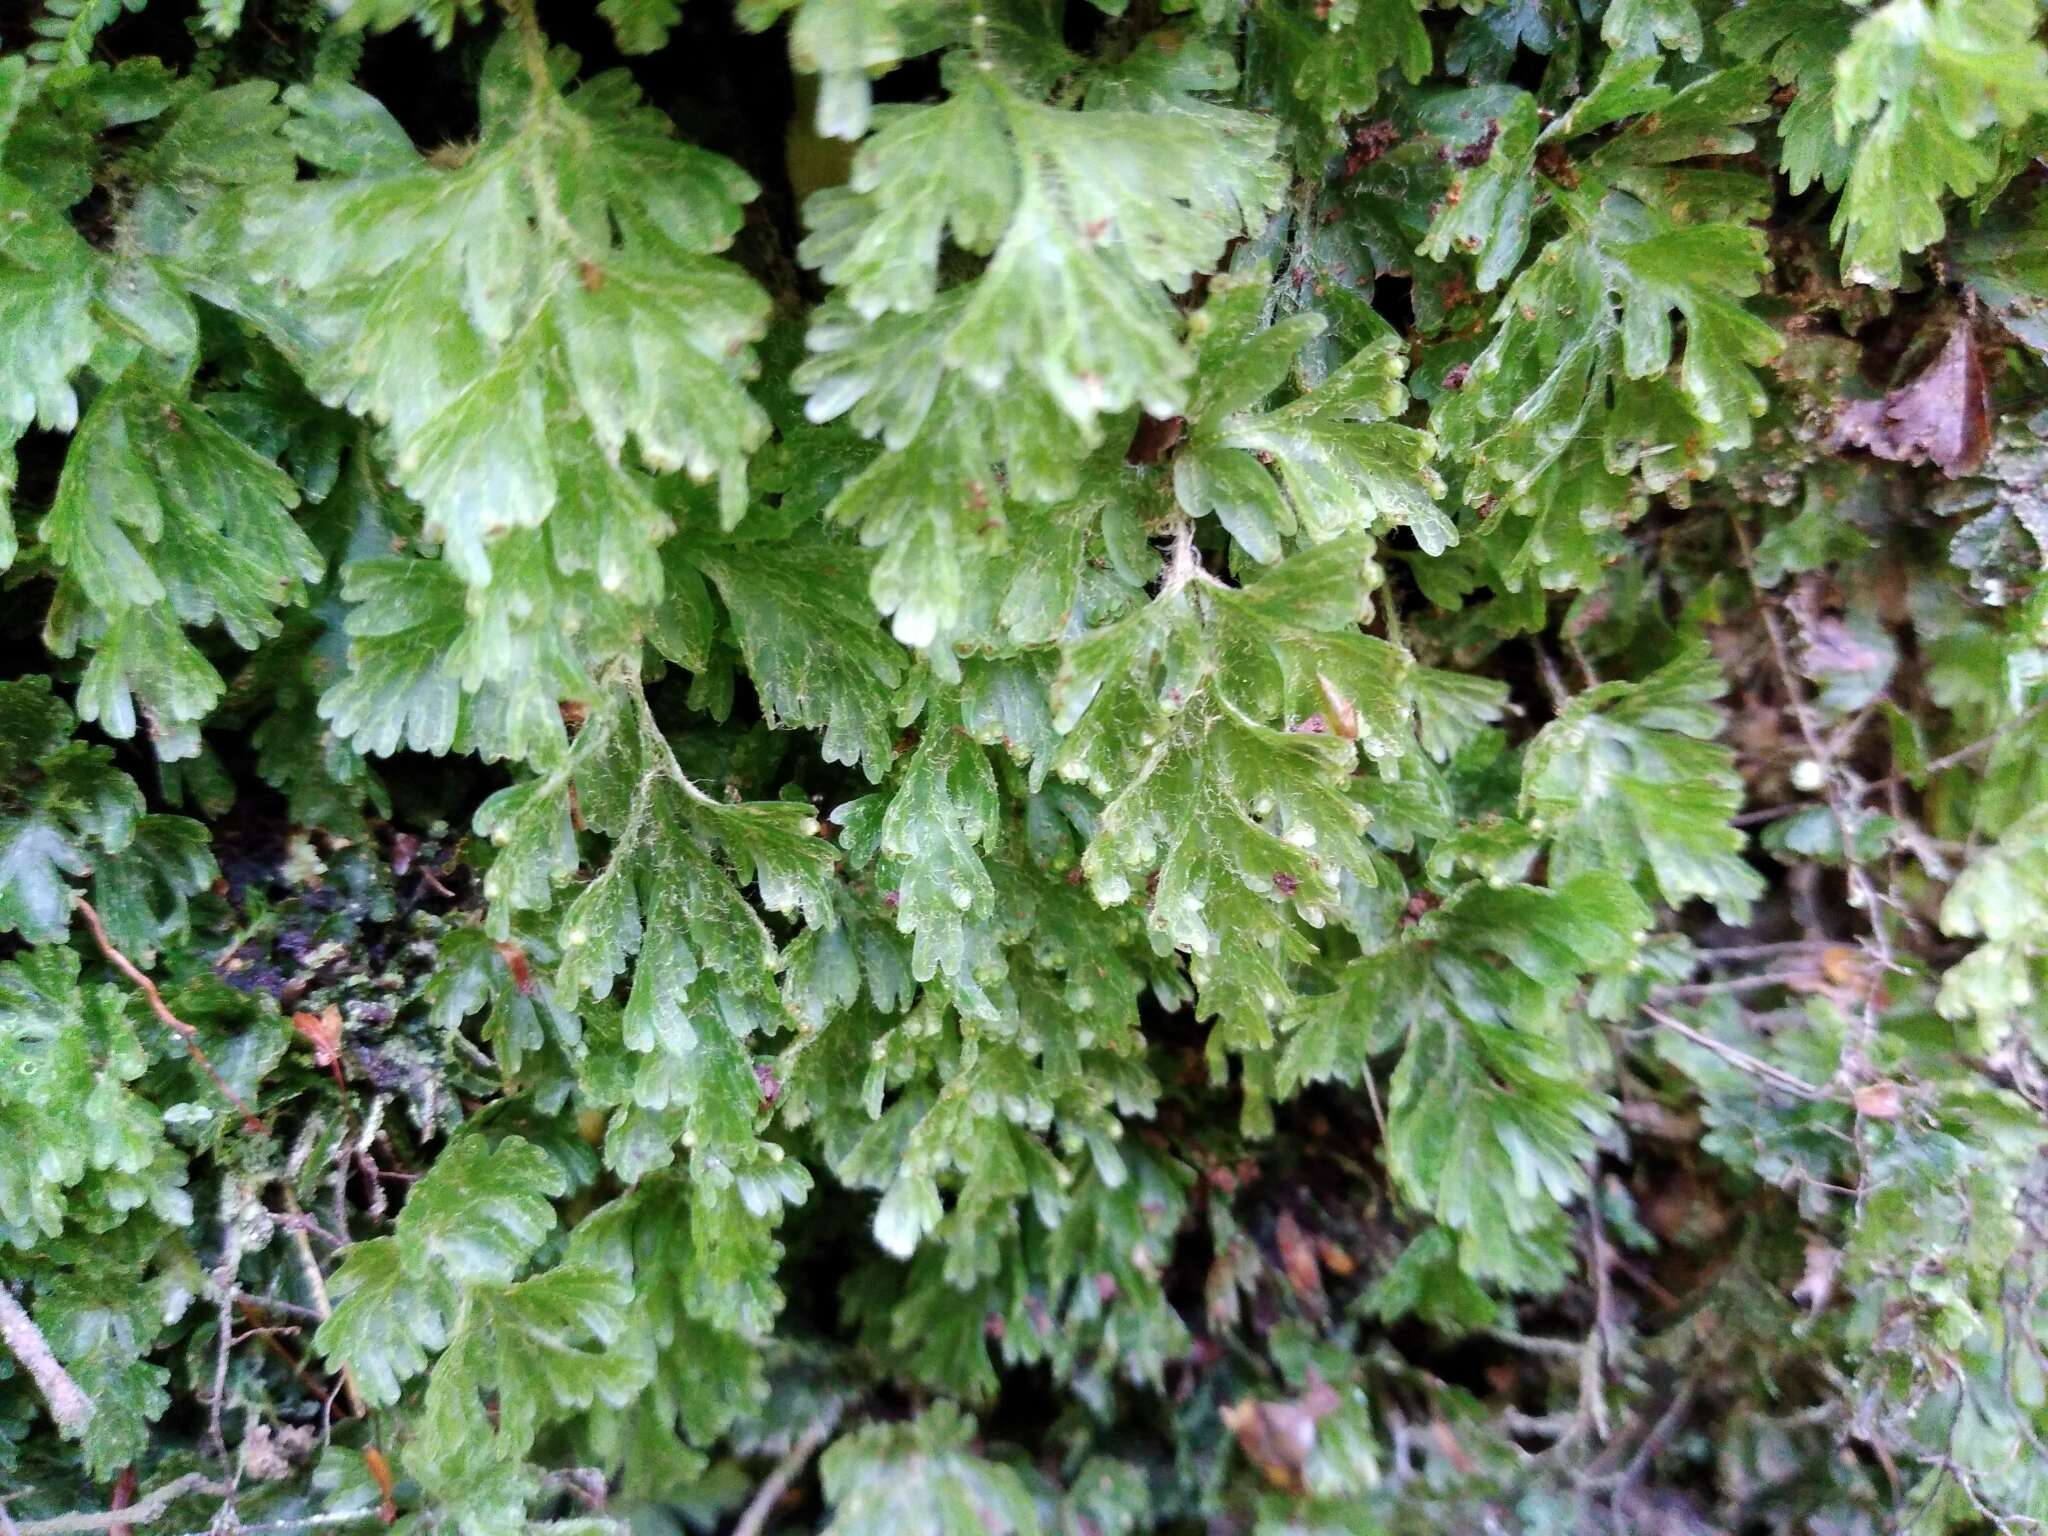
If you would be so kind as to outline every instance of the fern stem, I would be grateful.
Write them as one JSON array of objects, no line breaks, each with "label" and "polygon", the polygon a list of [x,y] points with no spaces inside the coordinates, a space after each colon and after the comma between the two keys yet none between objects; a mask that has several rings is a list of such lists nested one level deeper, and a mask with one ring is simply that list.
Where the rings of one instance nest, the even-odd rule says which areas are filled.
[{"label": "fern stem", "polygon": [[203,1069],[218,1090],[243,1118],[245,1129],[255,1134],[264,1134],[268,1128],[220,1073],[199,1042],[196,1030],[176,1015],[164,1001],[155,983],[112,943],[98,913],[90,901],[81,895],[75,898],[75,906],[84,919],[102,955],[140,990],[152,1013],[181,1040],[194,1063]]}]

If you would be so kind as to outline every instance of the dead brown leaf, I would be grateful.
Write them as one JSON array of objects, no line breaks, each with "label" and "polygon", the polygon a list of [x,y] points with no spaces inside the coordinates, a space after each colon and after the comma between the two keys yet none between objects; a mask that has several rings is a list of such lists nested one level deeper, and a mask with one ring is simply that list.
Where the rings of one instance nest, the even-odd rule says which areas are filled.
[{"label": "dead brown leaf", "polygon": [[508,966],[517,991],[522,995],[531,995],[534,990],[530,961],[524,949],[517,944],[501,941],[495,947]]},{"label": "dead brown leaf", "polygon": [[1825,1308],[1833,1292],[1842,1259],[1840,1251],[1814,1238],[1806,1243],[1804,1268],[1801,1278],[1792,1291],[1793,1298],[1806,1306],[1810,1314],[1817,1314]]},{"label": "dead brown leaf", "polygon": [[282,1425],[274,1427],[260,1421],[250,1425],[244,1436],[240,1449],[241,1469],[245,1476],[256,1481],[278,1481],[290,1477],[313,1450],[318,1432],[313,1426]]},{"label": "dead brown leaf", "polygon": [[1871,955],[1858,947],[1847,945],[1830,945],[1819,953],[1819,977],[1801,989],[1821,994],[1845,1008],[1860,1007],[1865,1001],[1874,1000],[1881,1005],[1888,1003],[1889,999],[1884,985],[1884,974]]},{"label": "dead brown leaf", "polygon": [[1184,437],[1186,429],[1186,417],[1179,415],[1157,417],[1147,414],[1140,417],[1126,455],[1126,463],[1136,466],[1154,464],[1166,458]]},{"label": "dead brown leaf", "polygon": [[1325,1303],[1320,1266],[1315,1245],[1291,1213],[1282,1213],[1276,1222],[1275,1239],[1283,1270],[1291,1287],[1303,1302],[1320,1311]]},{"label": "dead brown leaf", "polygon": [[1349,1277],[1356,1272],[1358,1265],[1352,1255],[1327,1238],[1317,1239],[1316,1250],[1323,1268],[1341,1278]]},{"label": "dead brown leaf", "polygon": [[338,1007],[330,1004],[318,1014],[302,1011],[291,1014],[292,1027],[313,1046],[317,1063],[323,1067],[333,1066],[339,1058],[343,1021]]},{"label": "dead brown leaf", "polygon": [[1888,657],[1839,618],[1824,615],[1805,626],[1805,643],[1801,669],[1809,679],[1823,680],[1832,675],[1870,672],[1885,667]]},{"label": "dead brown leaf", "polygon": [[1306,1465],[1314,1449],[1317,1423],[1340,1405],[1338,1393],[1324,1382],[1317,1382],[1296,1400],[1260,1401],[1247,1398],[1222,1407],[1219,1415],[1246,1455],[1274,1487],[1294,1492],[1301,1492]]},{"label": "dead brown leaf", "polygon": [[1853,1091],[1853,1101],[1858,1113],[1873,1119],[1888,1120],[1896,1119],[1901,1112],[1903,1104],[1901,1090],[1897,1084],[1889,1081],[1862,1084]]},{"label": "dead brown leaf", "polygon": [[1990,445],[1988,389],[1970,321],[1960,319],[1934,362],[1913,380],[1876,400],[1846,402],[1838,411],[1827,441],[1828,448],[1863,447],[1880,458],[1913,463],[1933,462],[1950,478],[1969,473],[1980,465]]}]

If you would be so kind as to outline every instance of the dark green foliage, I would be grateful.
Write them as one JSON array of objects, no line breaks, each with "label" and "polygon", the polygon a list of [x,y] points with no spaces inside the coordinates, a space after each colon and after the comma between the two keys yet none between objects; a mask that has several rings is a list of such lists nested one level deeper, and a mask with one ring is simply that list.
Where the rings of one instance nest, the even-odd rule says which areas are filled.
[{"label": "dark green foliage", "polygon": [[1204,0],[1168,6],[926,0],[37,0],[0,19],[0,1531],[342,1529],[959,1536],[2020,1532],[2048,1523],[2048,1030],[2048,38],[2033,0]]}]

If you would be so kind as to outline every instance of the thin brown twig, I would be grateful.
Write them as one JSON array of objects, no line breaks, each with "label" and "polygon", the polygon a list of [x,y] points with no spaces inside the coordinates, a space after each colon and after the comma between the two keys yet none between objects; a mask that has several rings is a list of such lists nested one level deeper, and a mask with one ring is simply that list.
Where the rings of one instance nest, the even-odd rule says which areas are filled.
[{"label": "thin brown twig", "polygon": [[[281,1536],[285,1533],[364,1523],[383,1518],[378,1508],[328,1512],[272,1521],[252,1523],[238,1523],[233,1528],[233,1536]],[[204,1531],[186,1532],[184,1536],[221,1536],[217,1530],[210,1528]]]},{"label": "thin brown twig", "polygon": [[1701,948],[1696,951],[1696,958],[1705,964],[1736,963],[1828,948],[1828,940],[1811,938],[1795,940]]},{"label": "thin brown twig", "polygon": [[301,1362],[280,1342],[280,1335],[299,1333],[299,1328],[284,1329],[254,1325],[261,1314],[258,1309],[261,1303],[253,1303],[242,1294],[236,1293],[235,1304],[243,1318],[253,1325],[235,1336],[238,1343],[245,1340],[257,1340],[289,1371],[309,1395],[317,1399],[330,1392],[329,1388],[311,1376]]},{"label": "thin brown twig", "polygon": [[59,1428],[68,1435],[76,1436],[93,1418],[94,1405],[59,1362],[36,1324],[4,1282],[0,1282],[0,1339],[22,1365],[36,1385]]},{"label": "thin brown twig", "polygon": [[[332,1315],[332,1305],[325,1281],[307,1234],[307,1224],[294,1193],[287,1182],[282,1187],[287,1210],[301,1220],[287,1225],[301,1273],[313,1302],[313,1312],[323,1324]],[[354,1417],[363,1418],[368,1413],[350,1370],[345,1364],[341,1370],[341,1381]]]},{"label": "thin brown twig", "polygon": [[1604,1443],[1612,1436],[1606,1401],[1606,1380],[1615,1360],[1615,1339],[1617,1330],[1613,1315],[1612,1260],[1600,1204],[1600,1190],[1596,1174],[1586,1198],[1588,1251],[1594,1297],[1594,1318],[1580,1358],[1580,1415],[1588,1418],[1598,1439]]},{"label": "thin brown twig", "polygon": [[1794,972],[1767,972],[1744,976],[1721,977],[1711,981],[1654,987],[1651,994],[1658,1001],[1683,1001],[1718,995],[1811,983],[1817,978],[1812,971]]},{"label": "thin brown twig", "polygon": [[2048,698],[2034,703],[2013,718],[1982,737],[1960,748],[1929,761],[1916,777],[1899,772],[1862,785],[1859,794],[1866,795],[1879,790],[1910,784],[1914,777],[1925,779],[1968,762],[1999,744],[2005,737],[2048,712]]},{"label": "thin brown twig", "polygon": [[[121,1468],[116,1480],[111,1500],[111,1509],[117,1511],[125,1509],[133,1503],[137,1488],[137,1475],[133,1463]],[[110,1526],[109,1536],[131,1536],[132,1527],[126,1524]]]},{"label": "thin brown twig", "polygon": [[1817,1102],[1836,1102],[1839,1097],[1739,1048],[1704,1034],[1652,1005],[1644,1004],[1641,1011],[1654,1022],[1718,1056],[1739,1070],[1757,1077],[1801,1098]]},{"label": "thin brown twig", "polygon": [[201,1473],[190,1473],[163,1485],[123,1507],[102,1511],[83,1511],[32,1521],[15,1521],[16,1536],[75,1536],[79,1533],[109,1531],[120,1525],[146,1525],[158,1519],[178,1500],[189,1497],[224,1497],[228,1491],[226,1485],[214,1482]]},{"label": "thin brown twig", "polygon": [[835,1429],[843,1409],[843,1403],[834,1401],[805,1428],[754,1494],[732,1529],[731,1536],[759,1536],[778,1502],[808,1461],[823,1445]]},{"label": "thin brown twig", "polygon": [[154,981],[113,944],[96,909],[83,895],[74,898],[76,908],[84,918],[102,955],[141,991],[152,1013],[182,1041],[193,1061],[203,1069],[218,1090],[242,1116],[245,1128],[254,1134],[264,1134],[268,1128],[228,1083],[206,1054],[193,1027],[178,1017],[166,1004]]},{"label": "thin brown twig", "polygon": [[[1855,854],[1854,832],[1840,798],[1836,761],[1821,733],[1795,669],[1774,600],[1755,575],[1750,537],[1739,517],[1731,522],[1786,699],[1813,763],[1819,768],[1827,809],[1834,824],[1852,893],[1868,919],[1872,944],[1881,967],[1888,973],[1897,969],[1885,923],[1883,899]],[[1857,1032],[1846,1035],[1837,1076],[1850,1082],[1872,1076],[1870,1053],[1877,1031],[1876,987],[1864,999]]]}]

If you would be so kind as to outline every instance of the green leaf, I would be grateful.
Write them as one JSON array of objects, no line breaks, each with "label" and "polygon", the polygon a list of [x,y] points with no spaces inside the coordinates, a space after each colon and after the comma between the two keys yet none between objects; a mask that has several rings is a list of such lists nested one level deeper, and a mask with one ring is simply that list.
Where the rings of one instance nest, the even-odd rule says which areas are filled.
[{"label": "green leaf", "polygon": [[325,1357],[349,1367],[366,1402],[378,1407],[397,1403],[405,1382],[420,1373],[446,1342],[448,1294],[433,1270],[419,1273],[407,1269],[399,1239],[388,1236],[353,1245],[331,1283],[333,1310],[313,1340]]},{"label": "green leaf", "polygon": [[28,45],[29,58],[39,64],[78,66],[87,65],[95,37],[125,12],[140,11],[147,0],[42,0],[31,26],[35,40]]},{"label": "green leaf", "polygon": [[2035,1001],[2045,947],[2039,942],[2043,917],[2048,915],[2048,811],[2037,809],[2014,822],[1992,847],[1971,861],[1961,872],[1940,906],[1941,929],[1950,935],[1980,939],[1979,947],[1949,970],[1942,980],[1940,1007],[1948,1017],[1976,1016],[1988,1024],[1999,1025],[2022,1015]]},{"label": "green leaf", "polygon": [[772,723],[788,728],[822,731],[822,754],[828,762],[860,764],[871,782],[879,782],[889,768],[895,736],[897,691],[905,674],[903,653],[876,624],[864,577],[865,562],[851,551],[828,544],[803,545],[794,540],[780,544],[736,544],[698,556],[695,562],[715,586],[730,615],[746,669],[762,697]]},{"label": "green leaf", "polygon": [[[892,111],[861,152],[849,185],[816,194],[805,208],[811,231],[799,252],[835,289],[810,326],[810,356],[793,375],[813,421],[846,416],[887,451],[834,500],[832,517],[861,526],[863,542],[888,549],[875,571],[874,596],[906,644],[928,646],[972,610],[967,551],[1001,520],[993,507],[1004,485],[1018,498],[1051,502],[1076,494],[1080,459],[1105,441],[1105,419],[1136,405],[1162,417],[1181,409],[1194,367],[1169,297],[1215,263],[1232,235],[1257,225],[1283,192],[1270,123],[1182,93],[1183,74],[1138,75],[1092,92],[1082,113],[1045,106],[990,75],[964,75],[943,104]],[[988,259],[977,277],[942,285],[941,250],[945,241]],[[1170,63],[1206,88],[1216,82],[1199,69],[1207,51],[1190,47]]]},{"label": "green leaf", "polygon": [[12,564],[17,546],[8,501],[15,482],[14,444],[30,426],[67,433],[78,424],[78,404],[70,382],[89,357],[98,336],[90,309],[98,273],[90,249],[67,222],[21,181],[0,174],[0,571]]},{"label": "green leaf", "polygon": [[90,1475],[99,1480],[111,1479],[149,1448],[152,1424],[170,1407],[169,1370],[144,1358],[155,1343],[164,1321],[142,1287],[117,1288],[102,1281],[73,1284],[36,1308],[36,1319],[53,1353],[94,1407],[84,1431],[82,1451]]},{"label": "green leaf", "polygon": [[1921,252],[1944,235],[1944,195],[1970,196],[1999,174],[1998,130],[2014,128],[2048,109],[2048,49],[2035,39],[2039,16],[2028,0],[1890,0],[1863,18],[1838,60],[1834,103],[1836,138],[1854,149],[1850,172],[1830,230],[1842,247],[1845,273],[1853,280],[1891,289],[1902,280],[1901,255]]},{"label": "green leaf", "polygon": [[1571,875],[1556,887],[1466,885],[1385,948],[1354,961],[1340,975],[1337,990],[1310,1005],[1279,1069],[1282,1088],[1332,1078],[1352,1083],[1374,1070],[1371,1061],[1399,1044],[1404,1050],[1392,1077],[1388,1127],[1388,1165],[1403,1196],[1457,1234],[1461,1267],[1472,1277],[1526,1289],[1553,1290],[1562,1274],[1563,1228],[1560,1207],[1586,1190],[1586,1163],[1613,1121],[1606,1097],[1592,1089],[1563,1025],[1562,1011],[1586,973],[1617,968],[1634,954],[1650,915],[1625,882],[1603,871]]},{"label": "green leaf", "polygon": [[1429,463],[1436,446],[1431,436],[1397,422],[1407,406],[1402,348],[1389,333],[1293,401],[1267,410],[1257,408],[1280,385],[1294,356],[1324,329],[1320,317],[1304,314],[1264,330],[1258,329],[1267,287],[1256,282],[1217,287],[1192,328],[1199,345],[1196,387],[1188,406],[1185,442],[1173,454],[1174,487],[1180,506],[1191,518],[1214,513],[1246,552],[1262,562],[1278,558],[1282,536],[1317,544],[1351,533],[1408,527],[1428,553],[1439,553],[1456,535],[1435,503],[1445,487]]},{"label": "green leaf", "polygon": [[868,133],[873,116],[872,74],[947,44],[966,33],[967,17],[946,7],[918,3],[914,0],[742,0],[737,12],[741,24],[756,30],[767,28],[786,13],[795,13],[790,27],[789,56],[795,68],[818,82],[799,82],[799,112],[807,96],[815,101],[810,113],[817,134],[831,139],[858,140]]},{"label": "green leaf", "polygon": [[965,926],[988,921],[995,892],[976,847],[988,845],[997,830],[999,810],[995,778],[984,749],[944,722],[927,718],[923,742],[907,760],[880,826],[881,867],[896,883],[896,922],[900,931],[913,935],[912,975],[925,982],[941,971],[963,983],[972,965],[986,963],[979,945],[969,947]]},{"label": "green leaf", "polygon": [[1519,92],[1493,125],[1494,133],[1485,158],[1456,177],[1419,250],[1433,260],[1444,261],[1455,251],[1477,256],[1477,284],[1482,291],[1490,291],[1514,270],[1527,246],[1532,212],[1540,187],[1532,168],[1542,128],[1535,99]]},{"label": "green leaf", "polygon": [[518,1137],[506,1137],[494,1146],[474,1135],[458,1139],[437,1158],[429,1175],[415,1185],[397,1222],[397,1241],[411,1273],[440,1275],[459,1286],[512,1281],[557,1222],[550,1201],[566,1192],[566,1181],[557,1164],[540,1148]]},{"label": "green leaf", "polygon": [[[211,864],[177,818],[145,818],[142,795],[131,779],[114,768],[112,751],[72,741],[73,716],[51,693],[47,678],[0,682],[0,932],[17,932],[32,943],[57,943],[69,930],[75,880],[93,871],[98,895],[114,895],[113,915],[125,938],[144,951],[183,922],[182,898]],[[148,872],[122,860],[145,820],[157,824],[157,837],[176,854],[173,866],[164,871],[167,910],[158,918],[122,897]]]},{"label": "green leaf", "polygon": [[455,750],[479,752],[487,757],[546,762],[558,760],[566,741],[557,699],[587,692],[587,676],[559,629],[529,626],[518,631],[473,628],[462,581],[444,561],[395,557],[354,560],[345,571],[341,595],[347,601],[348,669],[320,699],[318,713],[360,752],[387,756],[403,748],[439,755]]},{"label": "green leaf", "polygon": [[1705,41],[1700,19],[1692,0],[1611,0],[1601,22],[1601,38],[1621,57],[1653,55],[1660,49],[1675,52],[1688,63],[1699,59]]},{"label": "green leaf", "polygon": [[839,1438],[820,1461],[825,1497],[834,1511],[825,1536],[1037,1536],[1040,1526],[1033,1501],[1017,1471],[973,1453],[975,1421],[943,1401],[905,1424],[871,1424]]},{"label": "green leaf", "polygon": [[218,874],[205,828],[199,823],[176,815],[145,815],[137,821],[127,845],[103,858],[92,870],[94,902],[115,945],[137,960],[150,960],[165,941],[183,935],[189,926],[188,899],[209,888]]},{"label": "green leaf", "polygon": [[[583,1265],[564,1264],[512,1285],[486,1284],[466,1293],[445,1351],[433,1367],[419,1429],[418,1454],[430,1484],[445,1465],[465,1469],[486,1446],[496,1459],[517,1460],[531,1449],[539,1426],[601,1401],[619,1407],[645,1380],[638,1362],[631,1353],[613,1348],[623,1335],[630,1289],[623,1279]],[[484,1400],[495,1402],[495,1423],[485,1415]]]},{"label": "green leaf", "polygon": [[1719,25],[1731,51],[1743,59],[1766,61],[1774,78],[1796,88],[1797,94],[1778,122],[1779,162],[1792,192],[1799,193],[1818,182],[1830,191],[1839,190],[1853,163],[1856,140],[1838,140],[1835,129],[1836,59],[1848,45],[1853,16],[1835,0],[1755,0],[1728,12]]},{"label": "green leaf", "polygon": [[1290,994],[1283,967],[1314,952],[1293,919],[1321,922],[1338,903],[1340,878],[1371,870],[1361,837],[1369,816],[1346,791],[1359,749],[1381,758],[1398,752],[1405,733],[1405,654],[1357,630],[1376,576],[1363,541],[1353,536],[1298,554],[1242,589],[1226,588],[1200,572],[1172,576],[1154,603],[1068,647],[1055,693],[1055,723],[1067,736],[1054,763],[1058,776],[1086,785],[1107,802],[1082,864],[1097,899],[1113,906],[1142,897],[1155,946],[1188,952],[1205,1011],[1224,1015],[1222,1042],[1245,1048],[1270,1042],[1267,1022]]},{"label": "green leaf", "polygon": [[64,573],[50,625],[56,647],[65,653],[83,642],[94,649],[79,696],[81,716],[118,738],[130,738],[146,718],[161,757],[169,761],[196,751],[196,728],[223,689],[219,675],[181,630],[218,623],[248,650],[280,632],[279,607],[303,602],[306,585],[325,574],[321,555],[290,514],[301,498],[289,475],[222,426],[204,405],[168,394],[130,374],[100,394],[77,428],[53,502],[39,529],[51,559]]},{"label": "green leaf", "polygon": [[[744,1254],[722,1255],[720,1235],[703,1227],[728,1222],[731,1211],[693,1204],[693,1187],[675,1174],[652,1175],[580,1224],[572,1235],[570,1261],[630,1280],[632,1303],[620,1351],[650,1357],[650,1379],[643,1395],[621,1415],[598,1414],[599,1421],[621,1435],[657,1431],[704,1445],[727,1431],[739,1416],[758,1411],[768,1388],[760,1342],[781,1300],[770,1275],[780,1250],[771,1244],[751,1246],[752,1231],[741,1238]],[[728,1290],[724,1273],[736,1258],[745,1275]]]},{"label": "green leaf", "polygon": [[667,44],[670,32],[681,20],[680,0],[602,0],[597,9],[611,25],[621,52],[628,54],[645,54],[657,52]]},{"label": "green leaf", "polygon": [[2009,331],[2039,354],[2048,355],[2048,198],[2036,191],[2029,195],[2016,194],[1979,226],[1950,241],[1950,258],[1972,289]]},{"label": "green leaf", "polygon": [[445,46],[451,39],[458,20],[474,21],[482,14],[482,0],[341,0],[330,7],[339,12],[342,26],[388,32],[410,20],[437,46]]},{"label": "green leaf", "polygon": [[19,959],[0,964],[0,1242],[27,1250],[57,1237],[70,1225],[104,1233],[144,1210],[174,1224],[191,1219],[184,1158],[167,1143],[162,1114],[128,1088],[149,1063],[115,992],[80,989],[78,960],[70,949],[51,946],[27,950]]},{"label": "green leaf", "polygon": [[[1271,134],[1250,117],[1191,101],[1074,114],[1033,103],[994,81],[972,81],[941,105],[896,113],[863,149],[848,189],[818,194],[807,213],[813,231],[801,251],[857,316],[870,322],[887,312],[930,313],[945,333],[937,348],[943,365],[989,394],[1011,377],[1047,393],[1083,433],[1092,433],[1098,416],[1141,403],[1161,416],[1174,410],[1190,371],[1161,291],[1183,291],[1191,275],[1212,265],[1230,234],[1277,201],[1281,185],[1270,163]],[[938,245],[948,231],[957,244],[990,257],[987,270],[951,305],[938,308]],[[813,415],[836,414],[852,403],[835,392],[812,404]],[[813,347],[829,351],[841,344],[831,334],[814,332]]]},{"label": "green leaf", "polygon": [[[1728,224],[1630,226],[1602,220],[1585,233],[1561,236],[1510,286],[1497,317],[1503,322],[1439,415],[1446,457],[1466,460],[1465,499],[1490,517],[1485,533],[1504,584],[1514,591],[1532,574],[1546,587],[1591,584],[1601,562],[1600,536],[1639,513],[1645,489],[1661,491],[1712,469],[1711,450],[1744,445],[1767,397],[1754,371],[1779,349],[1777,333],[1738,302],[1756,291],[1766,257],[1757,232]],[[1672,313],[1687,320],[1683,355],[1679,356]]]},{"label": "green leaf", "polygon": [[1266,5],[1249,12],[1248,74],[1274,77],[1282,90],[1281,109],[1306,141],[1297,152],[1306,167],[1309,155],[1328,152],[1343,119],[1367,114],[1381,98],[1383,77],[1394,68],[1412,85],[1428,74],[1434,57],[1430,39],[1413,0],[1333,0],[1333,4]]},{"label": "green leaf", "polygon": [[[377,421],[400,483],[426,507],[431,532],[472,587],[492,580],[492,546],[509,533],[584,513],[582,498],[603,498],[596,525],[552,546],[553,564],[566,574],[594,563],[605,587],[649,599],[661,589],[649,537],[667,528],[641,471],[686,470],[693,479],[716,479],[728,522],[744,508],[746,455],[766,436],[767,420],[741,387],[766,320],[766,296],[735,267],[712,257],[730,243],[754,184],[724,159],[675,142],[621,72],[596,78],[564,97],[544,94],[452,167],[417,158],[399,166],[383,153],[351,174],[248,195],[219,210],[197,248],[236,253],[254,285],[283,284],[289,299],[280,307],[258,286],[230,286],[221,295],[298,360],[323,398]],[[296,237],[310,223],[349,233],[316,251]]]},{"label": "green leaf", "polygon": [[1553,879],[1584,870],[1607,870],[1631,879],[1646,875],[1674,906],[1694,898],[1709,900],[1730,921],[1737,921],[1764,889],[1761,876],[1741,858],[1744,836],[1729,822],[1742,803],[1742,782],[1729,749],[1714,742],[1724,721],[1714,702],[1726,687],[1710,655],[1700,646],[1636,683],[1607,683],[1574,697],[1529,746],[1523,767],[1522,811],[1550,844]]},{"label": "green leaf", "polygon": [[1563,1270],[1561,1206],[1587,1191],[1586,1164],[1612,1120],[1604,1097],[1588,1088],[1574,1065],[1544,1038],[1496,1026],[1425,1019],[1419,1023],[1392,1081],[1389,1116],[1388,1166],[1405,1197],[1458,1233],[1460,1265],[1471,1276],[1525,1289],[1554,1290]]}]

